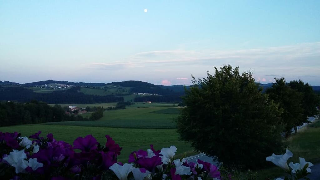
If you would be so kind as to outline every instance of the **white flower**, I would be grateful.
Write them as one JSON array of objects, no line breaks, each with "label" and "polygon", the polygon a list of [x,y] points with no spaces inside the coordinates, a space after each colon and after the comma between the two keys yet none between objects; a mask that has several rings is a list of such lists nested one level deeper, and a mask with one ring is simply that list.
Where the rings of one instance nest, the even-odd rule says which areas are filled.
[{"label": "white flower", "polygon": [[167,174],[163,174],[162,179],[165,180],[167,178]]},{"label": "white flower", "polygon": [[201,169],[203,168],[203,164],[198,164],[197,162],[197,167]]},{"label": "white flower", "polygon": [[32,168],[33,171],[37,170],[38,168],[43,167],[43,164],[38,162],[37,163],[37,158],[30,158],[28,164],[28,166]]},{"label": "white flower", "polygon": [[13,150],[13,152],[10,152],[10,154],[2,159],[4,160],[10,164],[11,166],[15,167],[15,172],[18,173],[24,172],[25,170],[28,166],[28,161],[25,160],[27,157],[24,151],[24,150],[19,151],[17,150]]},{"label": "white flower", "polygon": [[182,175],[191,175],[191,171],[190,167],[183,166],[181,161],[178,159],[173,161],[175,162],[174,163],[176,167],[176,171],[175,174]]},{"label": "white flower", "polygon": [[174,146],[170,146],[170,148],[162,148],[160,153],[162,156],[161,155],[162,161],[164,164],[168,164],[170,162],[170,158],[171,159],[174,157],[175,153],[177,150],[178,149]]},{"label": "white flower", "polygon": [[37,153],[38,152],[40,147],[38,145],[34,145],[33,148],[33,153]]},{"label": "white flower", "polygon": [[32,146],[32,141],[30,140],[26,137],[22,137],[18,138],[23,140],[18,144],[23,147],[30,148],[31,144]]},{"label": "white flower", "polygon": [[292,152],[287,149],[285,154],[283,155],[279,155],[271,154],[273,155],[266,158],[266,161],[270,161],[274,163],[276,165],[284,169],[289,170],[289,168],[287,164],[287,160],[291,157],[293,156]]},{"label": "white flower", "polygon": [[277,178],[274,180],[285,180],[282,178]]},{"label": "white flower", "polygon": [[175,161],[174,159],[174,163],[176,167],[178,167],[182,165],[182,161],[181,163],[180,159],[176,159]]},{"label": "white flower", "polygon": [[202,178],[200,177],[198,177],[198,180],[202,180]]},{"label": "white flower", "polygon": [[162,165],[158,165],[156,166],[159,171],[163,171],[163,165],[161,164]]},{"label": "white flower", "polygon": [[135,180],[142,180],[150,174],[150,172],[148,171],[144,172],[146,173],[140,172],[142,171],[138,168],[134,168],[133,170],[132,168],[132,172]]},{"label": "white flower", "polygon": [[122,166],[116,163],[114,164],[108,169],[112,170],[119,179],[120,180],[127,180],[127,178],[128,174],[132,171],[133,167],[132,164],[128,164],[126,163]]},{"label": "white flower", "polygon": [[154,152],[150,149],[147,149],[148,155],[148,156],[146,157],[151,158],[155,156]]},{"label": "white flower", "polygon": [[299,157],[299,159],[300,163],[297,163],[293,164],[293,162],[290,162],[289,166],[292,168],[292,173],[296,173],[298,170],[302,170],[305,166],[307,163],[308,165],[308,166],[306,170],[307,170],[307,172],[311,173],[311,171],[310,167],[314,165],[310,162],[306,162],[304,158]]}]

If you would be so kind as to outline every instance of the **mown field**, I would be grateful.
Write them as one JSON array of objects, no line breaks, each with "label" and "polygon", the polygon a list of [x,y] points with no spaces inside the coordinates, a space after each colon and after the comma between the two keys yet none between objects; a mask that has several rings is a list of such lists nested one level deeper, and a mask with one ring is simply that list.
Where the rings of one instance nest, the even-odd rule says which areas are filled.
[{"label": "mown field", "polygon": [[[76,106],[82,108],[86,108],[87,106],[92,107],[101,107],[105,108],[110,107],[115,107],[116,105],[116,103],[98,103],[94,104],[57,104],[63,107],[66,106]],[[50,104],[49,105],[53,106],[56,104]]]},{"label": "mown field", "polygon": [[125,87],[109,86],[104,86],[106,87],[98,88],[86,88],[82,87],[80,91],[81,92],[85,94],[92,95],[104,96],[109,95],[125,95],[130,93],[130,88]]},{"label": "mown field", "polygon": [[[174,144],[178,149],[178,157],[196,154],[190,146],[191,145],[179,140],[175,127],[174,118],[177,117],[180,110],[175,104],[155,103],[149,104],[137,103],[131,106],[130,106],[125,109],[105,111],[103,118],[97,121],[76,121],[53,123],[39,124],[25,125],[6,127],[0,127],[0,131],[5,132],[20,132],[24,136],[29,136],[35,132],[42,131],[42,136],[52,132],[56,140],[62,140],[71,143],[78,137],[83,137],[91,133],[99,142],[104,144],[106,142],[105,135],[110,135],[123,149],[119,159],[120,161],[125,162],[132,151],[142,149],[148,149],[150,144],[154,145],[156,149],[160,149],[163,147],[168,147]],[[106,107],[116,104],[105,103],[103,104],[71,104],[81,107],[92,106],[101,106]]]},{"label": "mown field", "polygon": [[115,110],[108,110],[104,112],[104,116],[100,120],[94,121],[71,121],[50,123],[47,124],[62,125],[81,126],[104,127],[131,128],[135,128],[142,129],[140,128],[167,129],[172,129],[176,127],[174,121],[177,117],[180,111],[180,108],[173,104],[157,103],[150,103],[152,104],[144,103],[136,103],[133,105],[129,106],[125,109]]},{"label": "mown field", "polygon": [[41,130],[43,137],[49,133],[53,133],[55,140],[62,140],[72,144],[74,140],[78,137],[83,137],[87,135],[92,134],[100,143],[105,144],[106,140],[105,135],[110,135],[123,149],[118,159],[122,162],[127,162],[129,155],[132,151],[142,149],[146,149],[150,148],[149,144],[153,144],[156,149],[160,149],[163,147],[168,147],[174,145],[179,149],[177,154],[181,157],[187,153],[186,155],[194,154],[193,150],[190,145],[179,140],[178,135],[175,129],[137,129],[119,128],[97,127],[85,127],[75,126],[55,125],[51,125],[38,124],[34,125],[26,125],[6,127],[1,127],[0,131],[5,132],[20,132],[24,136],[29,136],[32,134]]}]

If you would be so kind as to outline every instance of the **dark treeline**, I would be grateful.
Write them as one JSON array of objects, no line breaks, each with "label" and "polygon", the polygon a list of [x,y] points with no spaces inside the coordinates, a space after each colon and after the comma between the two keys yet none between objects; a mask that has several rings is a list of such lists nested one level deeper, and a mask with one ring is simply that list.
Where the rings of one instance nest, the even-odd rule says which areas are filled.
[{"label": "dark treeline", "polygon": [[178,96],[182,94],[184,94],[184,86],[175,86],[167,87],[160,85],[155,85],[150,83],[139,81],[125,81],[121,82],[113,82],[108,85],[116,85],[124,87],[131,87],[131,90],[129,90],[133,93],[146,93],[164,95],[169,95],[173,96],[174,95]]},{"label": "dark treeline", "polygon": [[80,87],[74,87],[70,89],[63,91],[55,91],[51,93],[36,93],[29,89],[28,89],[21,87],[1,87],[0,85],[0,101],[11,101],[24,102],[28,102],[32,100],[36,100],[48,103],[50,104],[69,103],[85,104],[96,103],[118,102],[124,100],[123,97],[117,97],[113,95],[103,96],[88,95],[84,94],[80,91],[79,93]]},{"label": "dark treeline", "polygon": [[97,87],[105,86],[105,83],[93,83],[77,82],[60,81],[51,80],[47,80],[45,81],[41,81],[29,83],[24,84],[21,86],[32,87],[37,86],[41,86],[47,84],[55,83],[58,84],[62,84],[78,86],[82,86]]},{"label": "dark treeline", "polygon": [[79,115],[69,114],[66,113],[66,107],[61,107],[60,105],[50,106],[46,103],[34,100],[28,103],[6,102],[0,102],[0,126],[8,126],[26,124],[34,124],[50,122],[73,121],[86,121],[90,120],[92,121],[97,120],[103,117],[103,113],[104,111],[103,107],[94,107],[92,110],[91,117],[85,118]]},{"label": "dark treeline", "polygon": [[7,126],[23,124],[30,124],[50,122],[71,121],[80,121],[85,119],[80,116],[76,116],[72,115],[72,116],[67,115],[62,107],[58,105],[52,107],[45,103],[36,101],[32,101],[27,103],[3,102],[0,103],[0,126]]},{"label": "dark treeline", "polygon": [[180,97],[177,93],[177,95],[171,95],[159,96],[153,95],[155,96],[143,96],[137,97],[133,100],[136,102],[144,102],[148,101],[155,102],[181,102],[181,95]]}]

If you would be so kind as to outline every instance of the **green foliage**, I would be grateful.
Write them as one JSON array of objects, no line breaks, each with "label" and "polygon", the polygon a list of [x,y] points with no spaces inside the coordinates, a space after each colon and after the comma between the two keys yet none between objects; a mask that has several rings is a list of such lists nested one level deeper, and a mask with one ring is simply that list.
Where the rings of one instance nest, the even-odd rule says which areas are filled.
[{"label": "green foliage", "polygon": [[183,140],[191,142],[193,147],[198,150],[219,158],[218,160],[228,166],[234,166],[242,168],[258,168],[266,164],[265,158],[271,154],[279,152],[283,149],[282,137],[281,136],[282,129],[279,123],[280,119],[280,112],[277,106],[272,101],[268,101],[267,95],[262,93],[262,91],[254,81],[251,73],[245,73],[239,74],[238,67],[234,69],[229,65],[221,68],[220,72],[216,67],[214,75],[207,73],[207,78],[197,80],[193,79],[193,85],[190,90],[186,90],[186,94],[183,99],[186,106],[183,110],[177,121],[178,132]]},{"label": "green foliage", "polygon": [[83,118],[79,116],[70,116],[66,115],[65,111],[60,105],[50,106],[45,103],[36,101],[33,101],[26,103],[4,102],[0,103],[0,126],[6,126],[24,124],[30,124],[52,122],[70,121],[83,120]]},{"label": "green foliage", "polygon": [[123,102],[118,102],[116,105],[115,109],[125,109],[127,105],[128,106],[132,105],[132,103],[130,102],[125,102],[121,101]]},{"label": "green foliage", "polygon": [[103,117],[103,113],[104,111],[103,107],[98,107],[95,112],[92,113],[90,117],[90,120],[97,120]]},{"label": "green foliage", "polygon": [[320,105],[320,99],[318,95],[314,92],[311,86],[307,83],[306,84],[302,81],[300,80],[298,81],[290,81],[290,83],[288,85],[293,89],[301,93],[303,93],[302,104],[302,106],[304,110],[304,117],[309,117],[317,115],[319,113],[316,107]]},{"label": "green foliage", "polygon": [[295,127],[301,125],[305,122],[307,122],[307,116],[304,116],[304,110],[302,105],[303,97],[303,93],[297,91],[291,88],[290,87],[286,82],[284,78],[279,78],[281,79],[276,79],[276,81],[271,88],[267,89],[266,93],[268,94],[270,99],[274,100],[274,102],[278,103],[280,108],[282,108],[283,112],[281,116],[281,120],[284,125],[285,123],[285,132],[287,138],[291,133],[293,128],[297,128]]}]

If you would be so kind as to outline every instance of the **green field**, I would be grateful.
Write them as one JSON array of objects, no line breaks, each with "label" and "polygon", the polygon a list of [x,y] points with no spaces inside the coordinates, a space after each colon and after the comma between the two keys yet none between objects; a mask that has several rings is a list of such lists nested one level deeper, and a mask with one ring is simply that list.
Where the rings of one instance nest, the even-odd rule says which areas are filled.
[{"label": "green field", "polygon": [[[61,107],[68,106],[76,106],[82,108],[86,108],[87,106],[92,107],[101,107],[105,108],[110,107],[115,107],[116,105],[116,103],[98,103],[94,104],[57,104],[61,106]],[[56,104],[50,104],[49,105],[53,106]]]},{"label": "green field", "polygon": [[62,140],[72,144],[75,139],[80,136],[85,136],[91,133],[100,143],[105,144],[106,140],[105,135],[109,135],[123,148],[119,157],[120,162],[127,162],[129,155],[132,151],[142,149],[146,149],[150,148],[150,144],[154,145],[155,149],[160,149],[163,147],[168,147],[174,144],[178,149],[177,155],[181,157],[186,153],[188,155],[195,154],[189,144],[183,142],[178,140],[178,135],[175,129],[136,129],[118,128],[96,127],[63,126],[59,125],[49,125],[38,124],[34,125],[26,125],[6,127],[1,127],[0,131],[5,132],[18,132],[22,133],[22,136],[28,136],[32,134],[41,130],[43,137],[49,133],[53,133],[55,140]]},{"label": "green field", "polygon": [[[152,104],[144,103],[136,103],[133,105],[129,106],[125,109],[115,110],[110,110],[104,111],[104,116],[100,120],[94,121],[70,121],[62,122],[48,123],[46,124],[62,125],[81,126],[104,127],[131,128],[137,128],[141,129],[141,128],[164,129],[172,129],[176,127],[174,121],[177,117],[179,113],[180,109],[173,104],[157,103],[150,103]],[[83,115],[86,117],[89,115]]]},{"label": "green field", "polygon": [[92,95],[104,96],[109,95],[127,95],[132,93],[130,93],[130,89],[129,87],[125,87],[113,86],[108,85],[108,86],[97,88],[86,88],[82,87],[80,91],[81,92],[85,94]]},{"label": "green field", "polygon": [[[164,103],[136,103],[124,109],[104,111],[104,117],[97,121],[72,121],[52,123],[4,127],[0,127],[0,131],[5,132],[12,132],[16,131],[22,133],[23,136],[28,136],[41,130],[43,135],[50,133],[54,134],[55,139],[64,141],[71,143],[79,136],[85,136],[91,133],[101,143],[106,143],[105,135],[109,135],[123,148],[122,153],[119,158],[121,162],[125,162],[132,151],[136,150],[149,148],[149,144],[154,144],[155,148],[159,149],[173,145],[177,146],[178,150],[177,156],[183,158],[184,154],[189,155],[196,154],[190,146],[191,145],[177,139],[179,136],[176,131],[174,120],[177,117],[180,110],[176,105]],[[104,108],[117,105],[114,103],[104,103],[100,104],[59,104],[62,106],[74,105],[79,107],[94,106],[103,106]],[[91,115],[88,113],[83,116]]]},{"label": "green field", "polygon": [[38,93],[51,93],[55,91],[63,91],[66,89],[47,89],[41,88],[34,87],[30,88],[27,88],[33,90],[33,92]]}]

